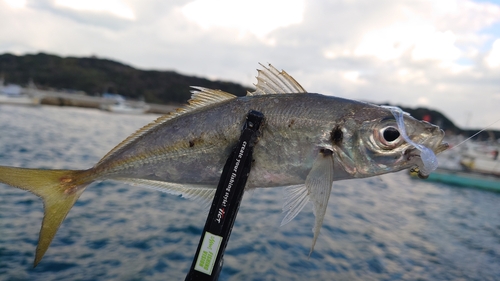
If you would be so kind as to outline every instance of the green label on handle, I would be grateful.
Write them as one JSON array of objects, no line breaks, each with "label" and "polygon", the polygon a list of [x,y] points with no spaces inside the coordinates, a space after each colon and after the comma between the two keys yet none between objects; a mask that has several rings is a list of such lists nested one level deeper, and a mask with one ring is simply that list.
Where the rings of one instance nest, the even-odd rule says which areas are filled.
[{"label": "green label on handle", "polygon": [[194,269],[198,271],[206,274],[211,275],[218,252],[222,241],[222,237],[213,234],[205,231],[204,239],[197,259],[196,264]]}]

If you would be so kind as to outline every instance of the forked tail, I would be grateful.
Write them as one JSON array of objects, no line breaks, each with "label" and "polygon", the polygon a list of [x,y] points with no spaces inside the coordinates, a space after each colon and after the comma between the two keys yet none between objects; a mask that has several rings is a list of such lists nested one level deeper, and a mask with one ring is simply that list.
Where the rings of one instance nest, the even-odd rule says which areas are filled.
[{"label": "forked tail", "polygon": [[0,166],[0,182],[32,192],[43,199],[44,205],[44,215],[35,256],[34,267],[38,264],[47,250],[55,235],[60,225],[76,201],[83,192],[88,184],[92,182],[93,178],[89,176],[89,170],[74,171],[72,170],[48,170],[32,169],[8,167]]}]

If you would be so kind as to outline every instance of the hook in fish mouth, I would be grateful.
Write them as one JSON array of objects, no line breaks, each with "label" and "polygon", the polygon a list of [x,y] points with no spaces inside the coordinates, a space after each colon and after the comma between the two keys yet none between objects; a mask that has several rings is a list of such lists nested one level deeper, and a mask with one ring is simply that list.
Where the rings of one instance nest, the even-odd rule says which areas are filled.
[{"label": "hook in fish mouth", "polygon": [[[410,175],[417,176],[421,179],[427,179],[429,175],[427,175],[423,174],[419,166],[417,165],[414,166],[409,169]],[[410,149],[405,152],[408,156],[407,155],[407,160],[410,161],[413,157],[417,157],[419,158],[421,157],[419,153],[413,153],[416,152],[420,152],[416,149]]]},{"label": "hook in fish mouth", "polygon": [[[410,169],[410,174],[418,176],[421,179],[427,179],[429,176],[429,174],[424,174],[419,166],[415,166],[411,168]],[[438,154],[448,149],[449,148],[449,144],[445,142],[442,142],[434,148],[433,151],[436,154]],[[420,155],[418,154],[410,154],[409,158],[410,157],[414,157],[415,156],[420,157]]]},{"label": "hook in fish mouth", "polygon": [[414,176],[418,176],[418,178],[422,179],[426,179],[430,176],[429,175],[425,175],[423,174],[418,166],[413,166],[415,167],[410,168],[409,173],[410,171],[410,175]]}]

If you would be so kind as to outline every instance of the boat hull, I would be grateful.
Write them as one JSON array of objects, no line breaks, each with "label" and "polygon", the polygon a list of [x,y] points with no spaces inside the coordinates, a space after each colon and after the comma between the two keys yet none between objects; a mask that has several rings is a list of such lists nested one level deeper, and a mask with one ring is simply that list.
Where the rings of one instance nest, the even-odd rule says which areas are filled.
[{"label": "boat hull", "polygon": [[427,180],[449,184],[457,186],[477,188],[492,191],[500,192],[500,177],[490,176],[473,173],[459,171],[455,171],[442,169],[439,169],[434,172],[430,174]]}]

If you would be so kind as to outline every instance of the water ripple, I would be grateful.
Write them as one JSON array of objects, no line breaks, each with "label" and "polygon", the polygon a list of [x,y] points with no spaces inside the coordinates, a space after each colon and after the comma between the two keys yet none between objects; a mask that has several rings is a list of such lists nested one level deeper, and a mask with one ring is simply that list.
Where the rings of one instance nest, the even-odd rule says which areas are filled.
[{"label": "water ripple", "polygon": [[[324,223],[314,251],[309,258],[314,220],[310,205],[290,223],[280,228],[283,189],[261,189],[245,196],[226,253],[220,280],[500,280],[500,194],[468,189],[460,189],[430,182],[411,180],[404,172],[380,177],[335,183]],[[58,232],[51,247],[38,267],[31,269],[42,215],[42,202],[34,195],[8,186],[0,185],[0,280],[183,280],[191,264],[207,214],[197,203],[155,191],[113,182],[102,182],[90,186],[73,208]],[[0,106],[0,165],[36,167],[81,169],[90,167],[111,148],[134,130],[152,120],[156,116],[119,116],[95,110],[53,107],[23,108]]]}]

